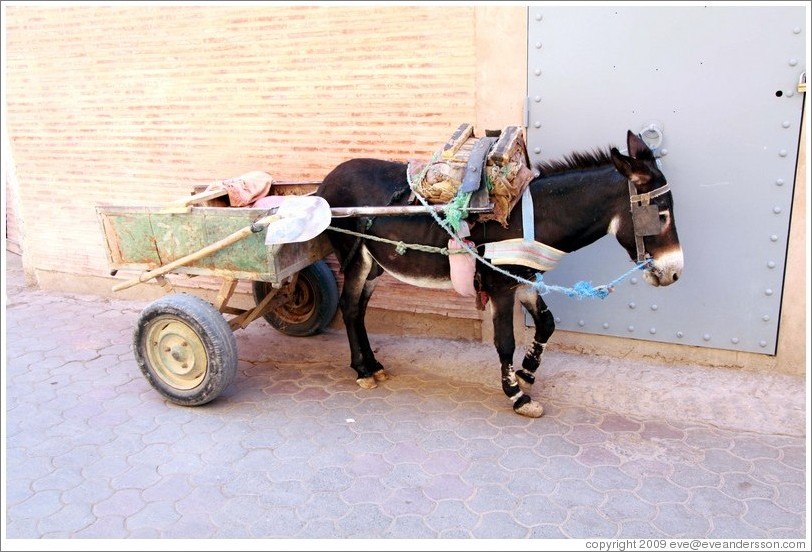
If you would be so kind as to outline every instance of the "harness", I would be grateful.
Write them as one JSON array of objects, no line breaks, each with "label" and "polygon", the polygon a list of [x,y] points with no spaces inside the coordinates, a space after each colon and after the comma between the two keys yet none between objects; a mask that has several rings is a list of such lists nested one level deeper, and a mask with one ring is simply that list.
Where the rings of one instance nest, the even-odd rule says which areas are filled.
[{"label": "harness", "polygon": [[[533,201],[527,186],[522,194],[522,214],[523,238],[518,238],[485,244],[484,257],[490,259],[495,265],[517,264],[541,271],[551,271],[567,253],[535,240]],[[634,184],[628,180],[631,210],[637,258],[638,263],[646,262],[650,255],[645,251],[644,236],[659,235],[662,227],[657,205],[652,205],[651,200],[670,191],[670,186],[667,184],[653,191],[637,194]]]},{"label": "harness", "polygon": [[[356,236],[356,240],[342,270],[357,252],[358,247],[363,239],[389,243],[396,246],[397,254],[404,254],[407,248],[450,255],[457,253],[468,253],[468,257],[533,288],[541,295],[554,291],[565,293],[571,297],[605,297],[615,285],[637,270],[643,269],[651,263],[651,257],[645,250],[644,237],[659,234],[662,228],[658,206],[651,204],[651,200],[670,191],[668,184],[649,192],[638,194],[633,182],[628,181],[630,205],[637,257],[637,264],[633,269],[605,286],[593,287],[589,282],[578,282],[572,289],[544,284],[541,273],[554,269],[567,253],[535,240],[534,209],[528,181],[517,180],[521,193],[507,204],[504,215],[505,219],[520,198],[522,202],[522,220],[523,234],[521,238],[485,243],[482,256],[465,238],[468,228],[462,219],[469,209],[488,202],[488,189],[485,171],[489,157],[506,165],[518,147],[526,162],[527,157],[521,137],[517,132],[503,132],[500,139],[489,137],[472,140],[461,167],[456,155],[463,144],[473,137],[472,125],[461,125],[441,152],[443,160],[455,161],[461,172],[457,187],[453,191],[454,199],[465,199],[464,204],[456,206],[447,201],[446,220],[442,220],[430,206],[424,190],[418,189],[438,155],[428,164],[409,165],[406,172],[408,187],[395,193],[389,204],[407,191],[412,191],[410,200],[417,199],[440,226],[452,237],[447,248],[405,243],[373,236],[366,233],[375,218],[368,218],[363,233],[345,230],[331,226],[330,230]],[[536,270],[536,281],[532,282],[503,270],[495,265],[521,265]],[[480,214],[480,221],[490,220]]]},{"label": "harness", "polygon": [[636,190],[632,182],[628,181],[630,197],[630,205],[634,232],[637,257],[637,262],[644,262],[648,259],[648,254],[645,250],[643,237],[660,234],[661,228],[661,222],[659,216],[659,208],[655,205],[650,204],[651,199],[658,197],[670,191],[670,186],[667,184],[652,191],[640,194],[635,194]]},{"label": "harness", "polygon": [[475,222],[498,221],[503,227],[507,227],[507,218],[521,197],[522,191],[533,177],[521,127],[508,126],[496,136],[488,135],[482,138],[475,137],[473,125],[466,123],[460,126],[448,142],[425,163],[410,163],[409,173],[413,192],[409,202],[416,200],[418,195],[431,204],[446,204],[446,218],[456,232],[460,229],[462,219],[472,212],[477,212]]},{"label": "harness", "polygon": [[495,242],[487,242],[482,256],[489,259],[496,265],[516,264],[528,267],[541,272],[553,270],[566,253],[555,248],[535,240],[534,217],[534,209],[529,185],[524,190],[521,200],[522,206],[522,217],[523,237]]}]

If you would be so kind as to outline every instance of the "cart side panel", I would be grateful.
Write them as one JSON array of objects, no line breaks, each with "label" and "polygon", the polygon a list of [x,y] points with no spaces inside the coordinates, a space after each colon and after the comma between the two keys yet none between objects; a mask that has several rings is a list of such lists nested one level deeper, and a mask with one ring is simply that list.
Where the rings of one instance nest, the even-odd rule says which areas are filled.
[{"label": "cart side panel", "polygon": [[[174,212],[158,207],[105,207],[97,207],[107,244],[108,256],[112,268],[139,270],[153,269],[200,250],[259,220],[268,211],[259,209],[220,207],[194,207],[185,212]],[[332,251],[328,238],[323,234],[306,242],[267,246],[264,242],[266,231],[260,231],[206,257],[177,268],[173,272],[187,274],[250,280],[260,280],[277,284],[309,265],[329,255]]]},{"label": "cart side panel", "polygon": [[145,268],[160,265],[160,260],[148,211],[144,209],[132,208],[119,209],[111,208],[100,208],[96,210],[100,217],[107,247],[108,259],[112,268],[116,269],[127,268]]},{"label": "cart side panel", "polygon": [[[150,214],[150,219],[157,251],[160,258],[159,266],[196,252],[205,247],[210,243],[204,230],[197,217],[190,217],[188,213],[170,213],[155,211]],[[189,265],[205,268],[212,268],[210,258],[203,258]]]},{"label": "cart side panel", "polygon": [[[250,235],[243,239],[213,254],[205,260],[207,268],[238,272],[264,273],[269,271],[269,253],[264,242],[265,232],[261,231]],[[213,243],[253,223],[264,215],[265,211],[228,208],[221,208],[213,209],[199,208],[194,210],[202,215],[203,227],[206,234],[208,243]]]},{"label": "cart side panel", "polygon": [[[251,235],[209,257],[211,270],[233,273],[253,273],[252,279],[279,283],[298,271],[330,254],[332,249],[326,236],[322,234],[306,242],[275,245],[266,245],[264,241],[266,232],[262,231]],[[260,209],[197,207],[191,211],[205,217],[205,227],[210,244],[260,219],[267,211]]]},{"label": "cart side panel", "polygon": [[296,243],[291,243],[269,246],[268,257],[274,261],[273,274],[278,283],[296,272],[325,257],[332,253],[332,247],[326,235],[322,234],[306,242]]}]

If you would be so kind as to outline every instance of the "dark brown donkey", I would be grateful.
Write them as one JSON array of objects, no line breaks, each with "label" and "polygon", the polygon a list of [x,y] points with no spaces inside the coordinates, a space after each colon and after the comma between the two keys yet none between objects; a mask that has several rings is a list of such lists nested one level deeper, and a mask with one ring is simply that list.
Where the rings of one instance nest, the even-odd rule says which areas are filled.
[{"label": "dark brown donkey", "polygon": [[[683,269],[683,256],[675,224],[672,195],[652,153],[639,136],[627,132],[627,156],[615,149],[571,154],[565,160],[538,165],[539,175],[528,184],[533,204],[535,240],[566,253],[582,248],[611,233],[632,259],[641,263],[645,280],[653,286],[667,286],[677,281]],[[398,252],[392,244],[365,237],[376,237],[399,242],[423,244],[440,248],[448,246],[449,234],[432,216],[424,215],[365,218],[333,218],[333,226],[355,234],[327,231],[344,272],[344,283],[339,302],[351,350],[351,363],[360,386],[370,389],[387,376],[374,356],[364,323],[366,308],[378,276],[385,271],[400,280],[420,287],[451,288],[449,258],[436,253],[412,249]],[[478,259],[476,267],[477,289],[488,297],[492,306],[495,344],[500,361],[502,388],[519,415],[541,417],[544,408],[528,394],[546,344],[555,329],[554,320],[537,287],[529,284],[538,271],[522,265],[500,265],[497,270]],[[325,177],[317,193],[333,207],[405,205],[410,193],[406,164],[373,159],[353,159],[340,164]],[[473,224],[470,238],[481,255],[484,243],[519,238],[524,234],[520,204],[513,209],[506,228],[494,221]],[[513,371],[514,344],[513,309],[516,296],[535,321],[535,338],[523,359],[521,368]]]}]

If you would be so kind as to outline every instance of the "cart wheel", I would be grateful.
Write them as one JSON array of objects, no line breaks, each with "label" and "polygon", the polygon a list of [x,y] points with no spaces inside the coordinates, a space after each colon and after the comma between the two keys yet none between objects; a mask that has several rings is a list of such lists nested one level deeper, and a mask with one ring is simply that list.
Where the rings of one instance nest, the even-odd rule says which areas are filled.
[{"label": "cart wheel", "polygon": [[144,376],[157,391],[176,404],[187,406],[201,405],[215,399],[232,381],[236,373],[237,363],[236,340],[230,327],[220,312],[208,302],[196,296],[185,294],[174,294],[162,297],[146,307],[140,315],[134,335],[134,348],[136,360]]},{"label": "cart wheel", "polygon": [[[273,328],[286,335],[300,337],[318,334],[327,327],[335,315],[338,305],[338,291],[336,279],[326,262],[318,261],[299,271],[292,295],[292,299],[269,311],[263,316]],[[272,290],[272,284],[256,280],[253,284],[254,297],[257,304]]]}]

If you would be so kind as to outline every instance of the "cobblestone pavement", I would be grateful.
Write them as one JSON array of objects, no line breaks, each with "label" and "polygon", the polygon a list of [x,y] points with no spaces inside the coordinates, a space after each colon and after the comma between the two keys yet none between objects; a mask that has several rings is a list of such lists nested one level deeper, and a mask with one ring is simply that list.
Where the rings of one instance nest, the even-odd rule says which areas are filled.
[{"label": "cobblestone pavement", "polygon": [[358,388],[348,364],[348,347],[340,330],[302,339],[280,335],[262,320],[237,333],[239,368],[236,380],[216,401],[200,407],[180,407],[164,401],[139,372],[130,347],[134,325],[145,303],[46,292],[24,287],[19,258],[9,254],[6,272],[7,298],[5,317],[5,538],[10,539],[65,538],[393,538],[809,538],[807,512],[806,398],[803,378],[641,363],[548,351],[540,370],[544,386],[535,393],[547,409],[543,418],[529,419],[513,414],[500,388],[495,352],[489,344],[373,335],[373,347],[393,377],[372,391]]}]

